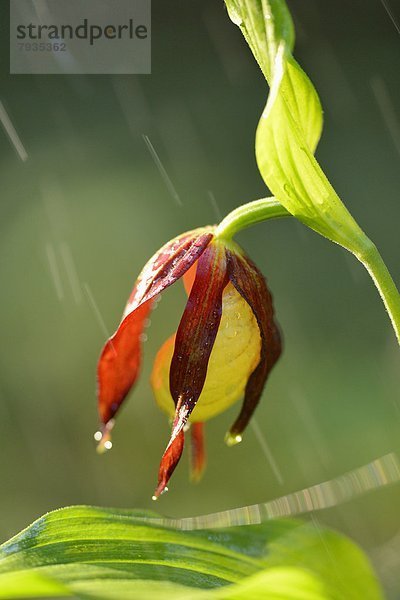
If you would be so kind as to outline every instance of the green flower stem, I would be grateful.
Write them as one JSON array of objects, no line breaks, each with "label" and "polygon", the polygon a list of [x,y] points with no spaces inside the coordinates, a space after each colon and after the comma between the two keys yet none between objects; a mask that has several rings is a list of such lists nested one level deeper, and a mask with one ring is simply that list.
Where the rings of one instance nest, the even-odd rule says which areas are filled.
[{"label": "green flower stem", "polygon": [[379,292],[390,318],[399,344],[400,344],[400,294],[378,250],[371,241],[365,252],[356,255],[366,268]]},{"label": "green flower stem", "polygon": [[[393,326],[397,339],[400,345],[400,294],[376,246],[368,238],[363,251],[355,253],[356,256],[368,271],[382,299]],[[273,196],[251,202],[238,207],[226,216],[217,227],[215,234],[218,239],[231,240],[233,236],[243,229],[269,219],[292,216]]]},{"label": "green flower stem", "polygon": [[237,233],[243,229],[269,219],[275,218],[293,216],[273,197],[254,201],[240,206],[227,215],[218,226],[215,233],[216,237],[222,239],[229,240]]}]

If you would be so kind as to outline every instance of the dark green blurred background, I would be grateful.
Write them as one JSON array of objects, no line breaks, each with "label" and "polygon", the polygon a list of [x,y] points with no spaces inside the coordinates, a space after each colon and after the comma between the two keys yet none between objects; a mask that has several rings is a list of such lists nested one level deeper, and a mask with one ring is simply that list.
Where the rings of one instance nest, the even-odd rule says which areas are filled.
[{"label": "dark green blurred background", "polygon": [[[151,499],[160,458],[168,438],[168,424],[154,403],[148,381],[154,354],[164,339],[176,328],[185,297],[179,284],[165,294],[148,330],[142,379],[126,404],[114,431],[114,450],[101,458],[95,454],[93,434],[97,426],[95,391],[95,365],[107,332],[114,330],[140,267],[163,243],[184,230],[214,222],[241,203],[268,195],[254,160],[254,132],[268,90],[239,31],[229,20],[221,0],[153,2],[152,76],[9,76],[7,2],[1,1],[1,76],[0,97],[29,155],[24,164],[0,129],[1,222],[0,227],[1,334],[0,377],[0,538],[5,539],[47,510],[78,503],[155,509]],[[366,272],[353,257],[293,220],[262,224],[242,233],[239,240],[268,278],[285,338],[285,352],[267,387],[255,417],[283,476],[279,484],[251,428],[240,446],[229,449],[223,443],[224,434],[236,414],[238,406],[208,424],[207,430],[209,463],[203,482],[196,486],[188,484],[186,455],[156,509],[170,516],[194,515],[260,502],[333,477],[391,451],[400,452],[399,351],[384,308]],[[297,28],[296,56],[318,89],[325,111],[325,127],[317,158],[348,207],[380,249],[396,282],[400,282],[399,258],[400,110],[400,37],[379,0],[290,1]],[[394,598],[399,591],[397,563],[400,488],[391,488],[317,516],[351,536],[369,550]],[[144,143],[143,133],[152,141],[179,195],[182,206],[171,196]],[[400,3],[392,0],[393,13],[400,19]]]}]

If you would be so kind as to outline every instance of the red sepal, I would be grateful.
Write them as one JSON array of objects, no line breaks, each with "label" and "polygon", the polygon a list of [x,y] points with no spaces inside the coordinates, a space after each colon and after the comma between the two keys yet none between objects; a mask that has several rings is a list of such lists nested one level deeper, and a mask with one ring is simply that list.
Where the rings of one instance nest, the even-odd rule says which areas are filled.
[{"label": "red sepal", "polygon": [[163,493],[168,490],[167,484],[181,457],[184,445],[184,433],[182,429],[174,440],[169,444],[162,457],[159,469],[158,480],[158,485],[153,496],[153,500],[155,500]]},{"label": "red sepal", "polygon": [[261,338],[261,351],[260,362],[249,378],[246,386],[243,404],[239,415],[229,432],[229,444],[240,440],[240,435],[247,425],[260,399],[268,375],[280,356],[282,349],[280,332],[274,318],[274,312],[272,298],[263,275],[248,257],[233,253],[227,249],[227,269],[230,280],[252,309],[258,324]]},{"label": "red sepal", "polygon": [[171,441],[175,438],[184,426],[194,408],[203,388],[206,376],[209,358],[214,344],[222,314],[222,293],[228,282],[224,245],[212,242],[205,250],[197,263],[196,275],[187,304],[180,322],[176,335],[174,352],[171,363],[170,374],[170,391],[176,407],[175,417],[172,428]]}]

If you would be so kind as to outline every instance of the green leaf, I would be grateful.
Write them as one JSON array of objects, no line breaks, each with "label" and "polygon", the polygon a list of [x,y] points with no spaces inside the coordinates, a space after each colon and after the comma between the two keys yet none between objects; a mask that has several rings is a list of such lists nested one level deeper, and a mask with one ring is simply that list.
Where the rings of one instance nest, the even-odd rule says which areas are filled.
[{"label": "green leaf", "polygon": [[294,216],[319,233],[348,249],[358,256],[362,256],[372,244],[347,210],[332,187],[313,155],[322,130],[322,111],[317,94],[310,80],[291,55],[294,41],[293,26],[289,11],[284,0],[225,0],[231,18],[241,29],[270,86],[270,92],[267,104],[259,123],[256,136],[256,157],[261,174],[268,187],[283,206]]},{"label": "green leaf", "polygon": [[258,598],[304,600],[352,599],[377,600],[382,598],[378,584],[365,556],[354,544],[339,534],[296,521],[275,521],[259,525],[187,532],[179,530],[179,519],[174,528],[165,524],[173,522],[150,513],[79,506],[62,509],[46,515],[0,547],[0,598],[68,597],[95,598],[100,600],[169,598],[230,599]]}]

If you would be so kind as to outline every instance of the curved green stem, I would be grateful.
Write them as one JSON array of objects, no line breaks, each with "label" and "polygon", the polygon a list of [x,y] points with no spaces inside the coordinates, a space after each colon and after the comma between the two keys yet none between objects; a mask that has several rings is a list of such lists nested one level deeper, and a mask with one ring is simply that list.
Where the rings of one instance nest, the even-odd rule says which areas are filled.
[{"label": "curved green stem", "polygon": [[[368,242],[362,251],[355,253],[356,256],[368,271],[381,297],[388,313],[399,344],[400,344],[400,294],[376,246],[367,238]],[[215,234],[218,239],[231,240],[234,235],[243,229],[269,219],[292,216],[273,196],[251,202],[238,207],[226,216],[217,227]]]},{"label": "curved green stem", "polygon": [[257,223],[270,219],[275,218],[293,216],[273,197],[253,201],[240,206],[227,215],[218,226],[215,232],[216,237],[229,240],[237,233],[241,230]]},{"label": "curved green stem", "polygon": [[400,294],[378,250],[371,241],[368,247],[363,253],[355,254],[368,271],[376,286],[382,299],[389,316],[399,344],[400,344]]}]

